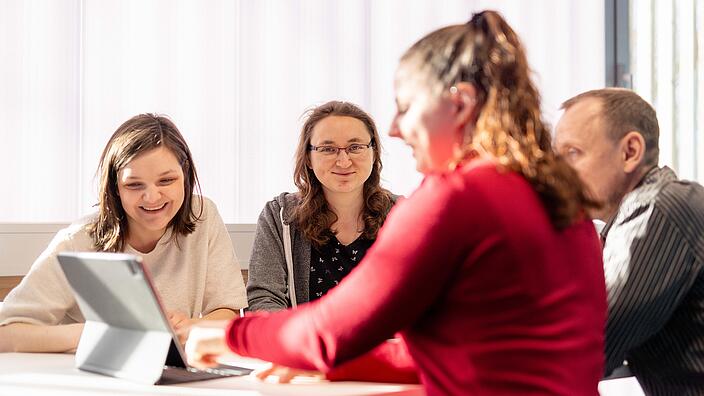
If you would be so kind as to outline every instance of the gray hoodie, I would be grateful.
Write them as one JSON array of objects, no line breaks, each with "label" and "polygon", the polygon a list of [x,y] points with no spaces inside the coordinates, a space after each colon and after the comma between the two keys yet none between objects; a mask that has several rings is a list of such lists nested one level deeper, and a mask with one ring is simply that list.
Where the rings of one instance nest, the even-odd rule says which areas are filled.
[{"label": "gray hoodie", "polygon": [[[309,282],[311,247],[311,243],[294,224],[290,224],[293,210],[298,204],[299,199],[297,194],[283,193],[267,203],[259,216],[250,261],[247,288],[247,295],[249,302],[249,309],[253,311],[275,311],[285,309],[292,306],[289,296],[288,285],[288,273],[284,245],[284,227],[281,220],[282,215],[284,223],[288,224],[290,235],[293,271],[293,280],[296,302],[300,304],[309,301]],[[397,196],[392,195],[392,200],[396,202]]]}]

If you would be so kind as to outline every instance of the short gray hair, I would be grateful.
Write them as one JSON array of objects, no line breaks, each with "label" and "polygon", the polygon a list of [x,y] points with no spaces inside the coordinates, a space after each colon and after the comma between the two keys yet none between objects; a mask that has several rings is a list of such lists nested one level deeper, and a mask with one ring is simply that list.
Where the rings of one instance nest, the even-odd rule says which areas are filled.
[{"label": "short gray hair", "polygon": [[617,142],[630,131],[636,131],[642,135],[646,144],[645,165],[657,165],[659,157],[659,126],[654,108],[632,90],[621,88],[605,88],[585,92],[567,100],[562,104],[561,108],[566,110],[583,100],[591,98],[598,100],[602,104],[601,112],[608,134],[613,141]]}]

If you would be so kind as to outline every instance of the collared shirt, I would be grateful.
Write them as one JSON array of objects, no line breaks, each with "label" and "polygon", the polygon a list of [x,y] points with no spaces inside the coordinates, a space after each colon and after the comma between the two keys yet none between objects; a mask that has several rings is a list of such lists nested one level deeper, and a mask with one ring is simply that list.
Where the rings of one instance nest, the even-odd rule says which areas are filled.
[{"label": "collared shirt", "polygon": [[606,375],[627,360],[632,373],[636,376],[646,394],[669,395],[704,395],[704,188],[697,183],[679,180],[671,169],[654,167],[644,178],[638,186],[624,197],[616,215],[602,230],[604,266],[609,305],[609,316],[606,332]]}]

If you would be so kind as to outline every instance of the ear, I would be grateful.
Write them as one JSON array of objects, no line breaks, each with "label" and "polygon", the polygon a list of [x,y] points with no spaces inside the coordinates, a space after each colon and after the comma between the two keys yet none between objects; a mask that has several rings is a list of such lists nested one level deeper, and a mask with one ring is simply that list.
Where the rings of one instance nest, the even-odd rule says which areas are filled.
[{"label": "ear", "polygon": [[641,166],[644,159],[646,146],[643,136],[639,132],[633,131],[629,131],[621,140],[621,146],[620,153],[623,163],[623,169],[625,173],[631,173],[637,170]]},{"label": "ear", "polygon": [[463,82],[458,82],[450,92],[450,99],[455,107],[455,121],[457,126],[463,127],[475,118],[477,90],[471,83]]}]

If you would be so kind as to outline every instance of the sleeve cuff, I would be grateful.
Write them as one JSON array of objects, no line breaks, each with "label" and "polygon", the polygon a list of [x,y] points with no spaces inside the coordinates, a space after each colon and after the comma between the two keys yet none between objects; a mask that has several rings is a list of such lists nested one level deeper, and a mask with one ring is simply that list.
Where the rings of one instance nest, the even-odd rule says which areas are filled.
[{"label": "sleeve cuff", "polygon": [[237,331],[239,321],[244,320],[244,318],[235,318],[229,322],[225,330],[225,340],[227,345],[230,350],[240,355],[244,354],[239,350],[242,348],[239,348],[240,342],[238,342],[237,335],[236,331]]}]

